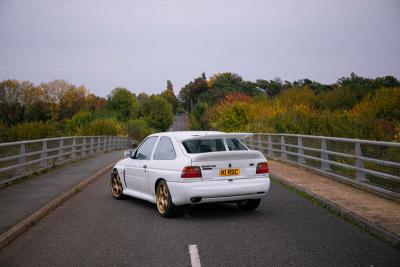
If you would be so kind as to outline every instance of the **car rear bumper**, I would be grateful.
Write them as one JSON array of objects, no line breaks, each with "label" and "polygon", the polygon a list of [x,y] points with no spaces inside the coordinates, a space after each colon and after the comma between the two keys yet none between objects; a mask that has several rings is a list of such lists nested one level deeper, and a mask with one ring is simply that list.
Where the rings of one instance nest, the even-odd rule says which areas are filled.
[{"label": "car rear bumper", "polygon": [[216,202],[235,201],[247,199],[258,199],[265,195],[268,191],[270,186],[270,179],[267,177],[261,177],[259,178],[255,178],[231,180],[202,181],[196,182],[168,182],[168,187],[171,194],[173,204],[178,206],[188,204],[194,204]]}]

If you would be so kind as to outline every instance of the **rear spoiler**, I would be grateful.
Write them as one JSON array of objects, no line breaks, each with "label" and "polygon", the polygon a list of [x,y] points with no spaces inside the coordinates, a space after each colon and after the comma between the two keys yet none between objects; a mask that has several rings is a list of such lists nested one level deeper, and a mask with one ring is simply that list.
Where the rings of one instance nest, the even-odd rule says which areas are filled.
[{"label": "rear spoiler", "polygon": [[223,138],[232,139],[241,139],[249,137],[253,135],[252,133],[211,133],[213,134],[199,135],[194,135],[189,137],[185,137],[181,139],[181,141],[194,140],[216,139],[225,139]]}]

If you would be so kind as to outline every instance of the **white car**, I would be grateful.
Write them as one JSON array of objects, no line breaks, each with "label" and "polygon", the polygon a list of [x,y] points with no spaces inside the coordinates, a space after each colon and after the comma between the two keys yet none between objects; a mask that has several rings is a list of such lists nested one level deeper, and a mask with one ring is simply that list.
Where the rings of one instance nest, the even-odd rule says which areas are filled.
[{"label": "white car", "polygon": [[110,185],[112,193],[115,198],[120,199],[127,195],[145,200],[156,204],[159,212],[164,217],[171,217],[177,213],[179,206],[215,202],[237,202],[238,207],[245,210],[253,210],[259,206],[261,198],[268,193],[270,185],[269,172],[266,159],[262,153],[249,149],[238,140],[252,135],[247,133],[229,133],[210,131],[187,131],[185,132],[169,132],[153,134],[147,137],[130,156],[118,162],[113,168]]}]

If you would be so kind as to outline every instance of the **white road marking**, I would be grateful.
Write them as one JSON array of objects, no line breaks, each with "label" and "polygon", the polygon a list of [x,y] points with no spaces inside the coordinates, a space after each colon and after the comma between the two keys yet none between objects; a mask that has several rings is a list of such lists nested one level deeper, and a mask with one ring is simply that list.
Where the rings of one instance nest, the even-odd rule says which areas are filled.
[{"label": "white road marking", "polygon": [[194,267],[201,267],[200,259],[197,245],[189,245],[189,250],[191,261],[191,266]]}]

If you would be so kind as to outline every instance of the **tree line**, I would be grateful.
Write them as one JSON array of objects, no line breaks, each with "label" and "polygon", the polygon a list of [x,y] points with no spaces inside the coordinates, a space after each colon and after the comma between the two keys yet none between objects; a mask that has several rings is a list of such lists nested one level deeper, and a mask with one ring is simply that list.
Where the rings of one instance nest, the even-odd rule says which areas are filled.
[{"label": "tree line", "polygon": [[265,80],[247,81],[237,74],[228,72],[216,74],[207,79],[204,73],[184,86],[179,93],[179,99],[182,105],[190,114],[190,129],[219,130],[231,132],[236,131],[293,133],[393,141],[400,141],[400,82],[393,76],[380,77],[372,79],[359,76],[353,73],[348,77],[339,78],[335,84],[325,84],[307,79],[303,79],[293,82],[283,81],[279,78],[272,80]]},{"label": "tree line", "polygon": [[151,133],[159,131],[165,131],[171,126],[174,113],[188,112],[191,130],[210,130],[293,133],[393,141],[400,141],[400,82],[393,76],[380,77],[372,79],[359,76],[353,73],[347,77],[342,77],[332,84],[324,84],[308,79],[303,79],[292,82],[278,78],[267,80],[246,81],[239,74],[226,72],[215,74],[207,78],[204,72],[182,87],[176,98],[172,83],[168,80],[165,90],[159,94],[149,95],[144,92],[136,95],[126,88],[119,87],[112,90],[107,97],[96,96],[83,86],[76,86],[63,80],[57,80],[36,85],[28,81],[5,80],[0,83],[0,142],[32,139],[71,135],[123,135],[139,140]]},{"label": "tree line", "polygon": [[107,97],[96,96],[83,86],[76,86],[63,80],[57,80],[36,85],[28,81],[5,80],[0,83],[0,142],[23,140],[72,135],[127,135],[134,139],[139,140],[153,132],[160,131],[165,131],[172,125],[173,113],[178,109],[178,101],[173,91],[172,83],[168,80],[167,87],[160,95],[150,95],[143,93],[136,95],[127,89],[119,87],[112,90]]}]

